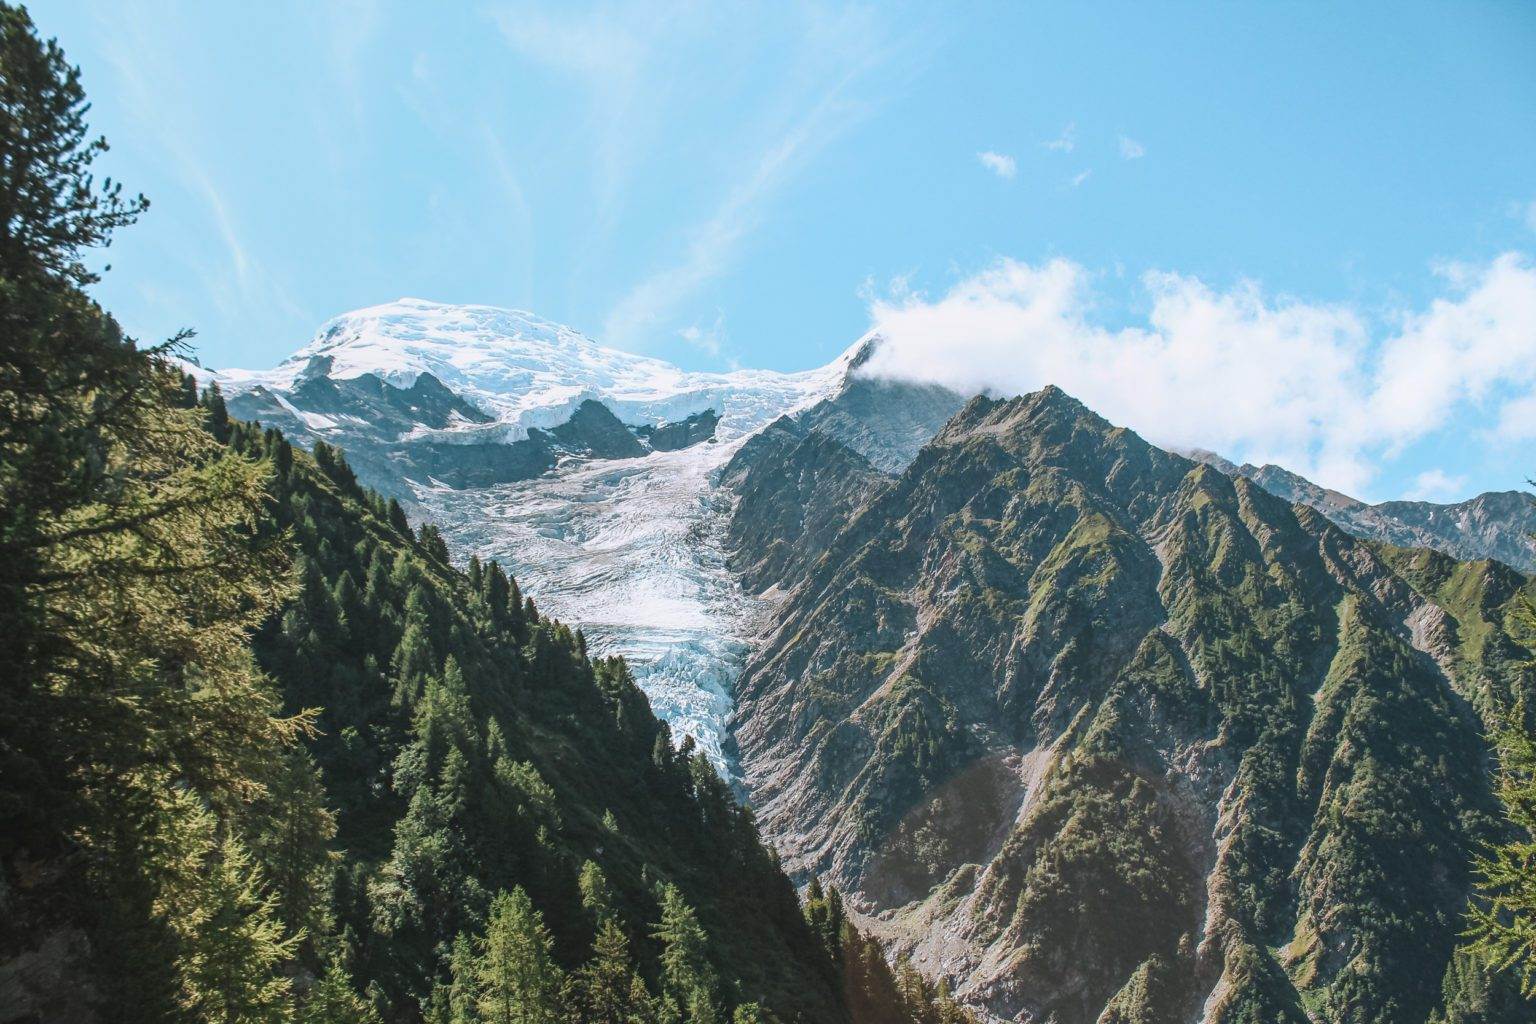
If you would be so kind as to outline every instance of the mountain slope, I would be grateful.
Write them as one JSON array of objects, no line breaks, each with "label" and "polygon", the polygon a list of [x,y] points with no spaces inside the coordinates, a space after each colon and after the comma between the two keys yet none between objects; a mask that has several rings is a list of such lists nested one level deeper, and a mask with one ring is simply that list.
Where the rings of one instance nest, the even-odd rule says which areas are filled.
[{"label": "mountain slope", "polygon": [[905,469],[920,450],[966,402],[965,396],[939,385],[872,377],[863,371],[883,340],[875,336],[862,340],[851,352],[843,382],[836,393],[801,412],[796,419],[805,427],[834,438],[864,458],[883,473],[896,474]]},{"label": "mountain slope", "polygon": [[521,883],[554,931],[558,956],[575,968],[592,938],[578,883],[585,862],[597,863],[613,888],[613,903],[640,953],[650,953],[649,924],[660,916],[652,886],[673,882],[700,916],[721,972],[745,985],[735,1001],[760,1000],[784,1013],[838,1020],[838,998],[812,949],[793,894],[702,757],[673,754],[666,727],[655,719],[622,662],[589,661],[581,639],[521,601],[515,581],[477,563],[466,577],[446,564],[443,551],[376,516],[343,463],[318,473],[303,455],[277,456],[282,439],[236,431],[236,448],[272,453],[281,467],[274,480],[278,523],[292,530],[299,552],[300,595],[256,637],[256,653],[291,707],[323,708],[315,754],[339,820],[338,843],[349,855],[338,907],[360,984],[378,983],[398,1008],[426,1003],[457,932],[482,927],[491,894]]},{"label": "mountain slope", "polygon": [[[880,487],[816,558],[778,560],[789,595],[739,682],[735,735],[765,829],[793,869],[838,883],[893,944],[991,1013],[1017,1020],[1254,1020],[1423,1021],[1437,1003],[1466,898],[1470,852],[1497,830],[1479,714],[1517,687],[1518,647],[1502,620],[1527,580],[1496,562],[1468,563],[1356,541],[1312,510],[1150,445],[1052,389],[1009,402],[972,400],[899,477]],[[784,509],[744,491],[733,514],[732,534],[750,536],[756,517],[783,518]]]}]

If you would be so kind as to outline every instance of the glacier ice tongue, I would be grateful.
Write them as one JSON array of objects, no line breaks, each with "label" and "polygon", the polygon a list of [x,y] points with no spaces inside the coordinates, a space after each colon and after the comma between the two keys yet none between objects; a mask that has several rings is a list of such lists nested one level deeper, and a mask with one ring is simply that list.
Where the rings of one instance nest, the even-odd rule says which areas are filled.
[{"label": "glacier ice tongue", "polygon": [[583,629],[593,655],[624,655],[657,714],[670,722],[676,735],[689,735],[730,778],[735,776],[723,746],[734,679],[747,654],[754,600],[742,592],[726,565],[721,543],[726,504],[710,478],[738,447],[739,440],[653,454],[641,459],[588,462],[540,478],[478,490],[422,488],[416,492],[431,517],[460,550],[502,562],[545,612]]}]

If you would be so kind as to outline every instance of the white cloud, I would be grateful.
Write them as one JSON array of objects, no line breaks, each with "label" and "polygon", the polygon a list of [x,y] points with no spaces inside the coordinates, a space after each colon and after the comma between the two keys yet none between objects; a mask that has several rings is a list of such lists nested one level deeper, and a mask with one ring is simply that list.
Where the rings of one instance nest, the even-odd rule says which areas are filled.
[{"label": "white cloud", "polygon": [[1466,478],[1461,476],[1452,476],[1439,468],[1434,468],[1418,473],[1407,496],[1412,499],[1444,502],[1456,500],[1465,496]]},{"label": "white cloud", "polygon": [[1011,156],[993,151],[984,151],[977,153],[978,162],[1001,178],[1008,179],[1015,178],[1017,171],[1016,160]]},{"label": "white cloud", "polygon": [[717,358],[722,354],[725,338],[724,315],[718,315],[711,325],[703,327],[696,323],[683,328],[677,333],[682,339],[705,354]]},{"label": "white cloud", "polygon": [[1061,259],[1035,266],[1007,259],[961,281],[936,300],[911,293],[870,301],[871,328],[888,340],[870,363],[870,373],[934,381],[968,392],[1024,393],[1053,382],[1111,420],[1137,429],[1157,444],[1214,449],[1238,460],[1281,463],[1329,486],[1354,493],[1365,491],[1379,464],[1414,441],[1446,428],[1467,413],[1492,412],[1509,436],[1536,432],[1536,268],[1526,256],[1510,253],[1478,268],[1456,267],[1443,271],[1446,292],[1425,309],[1374,325],[1353,308],[1270,298],[1251,282],[1221,292],[1190,276],[1150,272],[1142,280],[1152,304],[1145,324],[1112,329],[1093,322],[1092,278],[1081,265]]},{"label": "white cloud", "polygon": [[1086,182],[1092,173],[1092,169],[1086,169],[1069,179],[1070,188],[1078,188]]},{"label": "white cloud", "polygon": [[1512,399],[1504,403],[1499,412],[1499,418],[1494,430],[1495,437],[1503,441],[1512,442],[1527,441],[1536,437],[1536,391],[1531,394]]},{"label": "white cloud", "polygon": [[1043,147],[1054,152],[1069,153],[1075,149],[1076,141],[1076,132],[1075,123],[1069,122],[1055,139],[1048,140],[1042,143]]},{"label": "white cloud", "polygon": [[1119,138],[1119,151],[1122,158],[1126,160],[1137,160],[1145,156],[1146,150],[1143,144],[1122,134]]},{"label": "white cloud", "polygon": [[1526,224],[1532,232],[1536,232],[1536,200],[1533,200],[1524,207],[1524,219]]}]

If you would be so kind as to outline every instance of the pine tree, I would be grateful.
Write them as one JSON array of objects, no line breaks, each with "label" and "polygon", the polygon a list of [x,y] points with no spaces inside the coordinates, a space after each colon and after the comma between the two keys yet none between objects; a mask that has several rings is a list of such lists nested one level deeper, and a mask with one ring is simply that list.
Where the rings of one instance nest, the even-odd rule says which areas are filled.
[{"label": "pine tree", "polygon": [[578,880],[583,908],[591,915],[594,927],[600,931],[609,923],[617,923],[617,917],[613,905],[613,893],[606,877],[599,866],[594,861],[588,860],[582,866]]},{"label": "pine tree", "polygon": [[368,1001],[355,991],[349,978],[341,968],[332,964],[314,983],[304,1000],[302,1009],[298,1017],[298,1024],[379,1024],[380,1018]]},{"label": "pine tree", "polygon": [[563,976],[553,957],[551,936],[523,888],[517,886],[510,893],[502,892],[494,898],[477,966],[478,1004],[483,1019],[491,1024],[557,1024],[563,1011],[561,996]]},{"label": "pine tree", "polygon": [[250,842],[274,890],[278,917],[288,928],[317,934],[329,929],[332,875],[339,856],[328,846],[336,833],[335,816],[325,807],[326,795],[311,755],[302,747],[296,746],[285,753],[251,813],[257,818]]},{"label": "pine tree", "polygon": [[401,537],[411,540],[414,536],[404,511],[396,498],[390,498],[388,505],[388,521]]},{"label": "pine tree", "polygon": [[431,523],[424,523],[418,532],[418,540],[426,554],[431,558],[443,564],[448,564],[450,557],[446,543],[437,527]]},{"label": "pine tree", "polygon": [[0,8],[0,65],[4,71],[0,96],[6,115],[0,137],[0,255],[0,276],[12,280],[48,276],[77,286],[98,280],[80,261],[85,250],[107,246],[115,229],[132,223],[149,206],[143,195],[124,201],[120,185],[107,179],[98,190],[91,173],[92,162],[109,147],[104,138],[91,139],[84,118],[89,107],[80,83],[80,69],[70,66],[55,41],[41,42],[25,9],[7,4]]},{"label": "pine tree", "polygon": [[203,394],[201,403],[205,411],[208,429],[217,441],[226,442],[230,439],[231,423],[221,389],[217,381],[212,381]]},{"label": "pine tree", "polygon": [[662,916],[654,937],[664,945],[661,957],[664,992],[689,1013],[690,1019],[697,1021],[704,1015],[713,1015],[713,1001],[718,982],[713,968],[708,959],[708,937],[692,909],[676,886],[666,883],[659,894]]},{"label": "pine tree", "polygon": [[615,921],[607,920],[600,927],[593,948],[593,957],[576,975],[576,990],[579,1010],[583,1024],[628,1024],[644,1007],[635,1003],[635,984],[638,980],[631,961],[627,939]]},{"label": "pine tree", "polygon": [[[1471,906],[1468,950],[1496,971],[1509,971],[1517,978],[1523,995],[1536,997],[1536,739],[1526,727],[1525,705],[1518,702],[1506,715],[1495,740],[1499,759],[1498,796],[1510,829],[1511,837],[1476,859],[1476,898]],[[1536,629],[1536,613],[1527,606],[1528,628]]]},{"label": "pine tree", "polygon": [[478,1005],[477,957],[474,940],[466,933],[462,932],[455,938],[449,958],[449,980],[434,987],[424,1016],[427,1024],[475,1024],[480,1020]]},{"label": "pine tree", "polygon": [[278,969],[295,951],[299,935],[286,932],[277,916],[277,898],[264,894],[265,884],[250,856],[231,835],[219,836],[215,816],[184,791],[171,794],[164,806],[165,824],[162,850],[149,866],[162,880],[155,910],[175,932],[181,947],[177,960],[180,976],[182,1005],[197,1018],[217,1024],[234,1024],[285,1021],[290,1007],[290,982]]}]

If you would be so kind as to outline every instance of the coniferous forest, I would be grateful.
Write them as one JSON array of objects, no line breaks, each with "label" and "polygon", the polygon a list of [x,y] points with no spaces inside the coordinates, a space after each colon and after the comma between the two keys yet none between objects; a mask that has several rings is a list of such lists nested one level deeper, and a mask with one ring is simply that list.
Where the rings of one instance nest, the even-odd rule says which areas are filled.
[{"label": "coniferous forest", "polygon": [[959,1021],[959,1009],[905,966],[894,970],[844,919],[836,891],[801,902],[745,810],[690,742],[676,746],[619,659],[590,659],[581,634],[545,617],[497,563],[456,568],[431,525],[413,530],[398,504],[360,486],[339,450],[297,451],[278,431],[231,419],[216,385],[203,390],[176,365],[188,335],[150,346],[129,338],[90,297],[90,260],[149,206],[91,171],[106,142],[90,136],[79,75],[54,42],[40,40],[24,8],[0,4],[0,211],[0,376],[0,948],[8,1008],[27,1020],[560,1022]]}]

